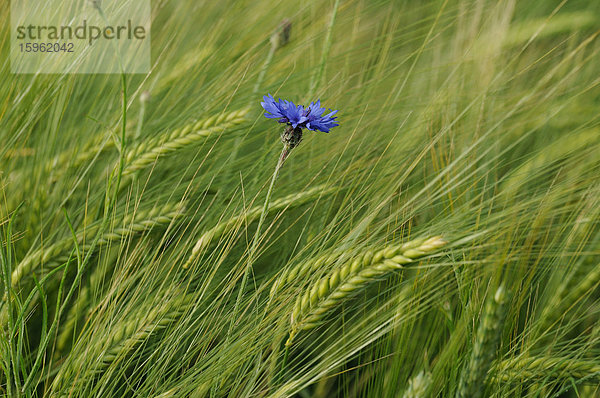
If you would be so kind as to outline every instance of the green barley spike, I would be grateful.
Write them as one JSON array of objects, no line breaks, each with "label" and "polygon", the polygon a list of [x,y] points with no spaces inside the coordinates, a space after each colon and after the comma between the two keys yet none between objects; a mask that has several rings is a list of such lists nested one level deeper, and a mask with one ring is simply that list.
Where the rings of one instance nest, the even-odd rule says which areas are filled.
[{"label": "green barley spike", "polygon": [[323,278],[308,289],[297,300],[291,315],[291,324],[290,335],[286,345],[292,345],[295,336],[299,331],[311,329],[319,325],[322,321],[326,313],[373,282],[404,268],[404,265],[411,263],[421,257],[431,254],[448,243],[440,237],[433,237],[428,239],[419,239],[400,245],[390,246],[376,252],[368,251],[357,257],[345,262],[343,266],[334,270],[327,276]]},{"label": "green barley spike", "polygon": [[79,167],[85,164],[101,153],[109,150],[115,148],[115,140],[109,138],[110,132],[104,132],[101,134],[97,135],[85,144],[74,154],[72,149],[67,150],[59,154],[46,164],[46,170],[56,172],[52,177],[52,181],[57,181],[69,168],[74,169]]},{"label": "green barley spike", "polygon": [[108,366],[117,358],[123,356],[128,352],[154,334],[165,329],[172,324],[183,314],[188,310],[189,306],[195,300],[195,295],[191,294],[187,294],[179,298],[174,298],[169,304],[167,312],[163,307],[150,309],[146,316],[145,321],[141,322],[141,315],[132,318],[133,320],[125,323],[111,333],[110,348],[102,355],[100,360],[103,366]]},{"label": "green barley spike", "polygon": [[[174,294],[171,300],[165,300],[165,304],[159,305],[143,306],[128,318],[118,324],[115,328],[110,330],[107,340],[102,340],[102,353],[98,356],[93,369],[93,374],[98,374],[106,371],[112,363],[121,358],[126,358],[137,347],[149,338],[166,329],[180,318],[190,307],[197,297],[193,294],[178,295]],[[64,380],[71,375],[80,371],[72,366],[65,366],[60,370],[53,383],[54,388],[60,387]]]},{"label": "green barley spike", "polygon": [[285,286],[292,285],[298,280],[302,280],[302,278],[324,267],[329,266],[344,256],[345,252],[337,250],[334,250],[316,257],[311,258],[304,262],[296,266],[285,271],[274,281],[270,291],[270,297],[274,298],[278,292],[280,292]]},{"label": "green barley spike", "polygon": [[190,146],[203,139],[213,135],[219,134],[244,122],[248,109],[244,109],[213,116],[175,130],[164,137],[160,137],[156,139],[141,142],[138,146],[127,153],[125,157],[127,165],[123,172],[124,177],[130,176],[154,163],[160,157]]},{"label": "green barley spike", "polygon": [[488,300],[477,333],[470,360],[463,369],[456,398],[482,398],[486,388],[486,380],[488,371],[491,367],[496,355],[497,350],[501,335],[504,318],[505,290],[501,285],[493,296]]},{"label": "green barley spike", "polygon": [[[115,228],[104,233],[100,238],[96,246],[96,250],[111,242],[119,241],[131,235],[145,232],[161,225],[167,225],[182,215],[185,207],[183,203],[169,203],[161,207],[157,207],[147,210],[140,210],[133,214],[127,215],[123,220],[124,227]],[[65,263],[69,258],[69,253],[74,247],[72,239],[66,239],[42,250],[38,250],[21,261],[13,271],[11,275],[11,282],[15,290],[24,278],[34,272],[43,264],[48,269]],[[84,231],[77,234],[77,239],[80,244],[84,241],[90,242],[97,231],[98,225],[89,227]],[[7,321],[7,308],[3,307],[0,311],[0,325],[4,325]],[[81,245],[82,252],[91,249],[91,243]],[[3,301],[7,300],[5,295]]]},{"label": "green barley spike", "polygon": [[[120,240],[127,236],[138,233],[142,233],[160,225],[166,225],[183,214],[184,205],[180,203],[169,203],[160,207],[155,207],[148,210],[140,210],[133,214],[127,215],[122,222],[123,226],[105,232],[101,237],[98,242],[97,248],[104,246],[108,243]],[[65,262],[68,258],[69,252],[73,247],[73,240],[69,238],[41,250],[36,251],[21,261],[11,274],[13,287],[16,287],[25,276],[30,274],[42,264],[49,266],[58,265]],[[89,227],[77,234],[77,239],[79,243],[90,242],[97,231],[99,226],[95,225]],[[90,244],[85,244],[80,248],[83,252],[90,247]]]},{"label": "green barley spike", "polygon": [[582,279],[577,282],[567,279],[557,294],[554,295],[551,302],[544,310],[540,318],[539,323],[538,330],[543,331],[547,329],[550,325],[558,320],[562,316],[567,313],[572,306],[583,298],[588,297],[600,283],[600,264],[597,264],[595,267],[591,268],[587,274],[582,275]]},{"label": "green barley spike", "polygon": [[[297,280],[301,280],[308,275],[324,267],[326,267],[340,260],[345,261],[346,251],[334,250],[316,257],[311,258],[300,264],[283,272],[276,280],[273,284],[270,293],[271,298],[275,297],[276,294],[281,291],[284,286],[291,285]],[[424,239],[417,239],[406,243],[401,247],[405,250],[407,250],[418,246],[426,240]],[[385,255],[390,256],[392,251],[397,249],[394,247],[390,247]],[[372,253],[367,252],[365,256],[367,257],[372,256]],[[333,275],[334,279],[339,278],[340,274]],[[355,263],[359,259],[354,259]]]},{"label": "green barley spike", "polygon": [[549,378],[556,380],[570,381],[570,382],[584,379],[591,383],[600,383],[600,362],[589,360],[544,356],[537,357],[533,356],[523,355],[499,362],[490,372],[496,381],[519,383],[526,381],[530,382],[539,381]]}]

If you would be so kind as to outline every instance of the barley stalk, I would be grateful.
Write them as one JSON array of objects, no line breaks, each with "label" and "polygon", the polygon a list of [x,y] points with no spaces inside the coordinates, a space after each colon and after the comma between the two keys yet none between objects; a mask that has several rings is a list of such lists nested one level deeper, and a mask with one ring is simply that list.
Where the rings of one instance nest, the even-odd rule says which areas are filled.
[{"label": "barley stalk", "polygon": [[[185,269],[189,268],[194,261],[209,247],[210,243],[217,240],[226,233],[231,231],[241,224],[251,222],[259,218],[262,212],[262,206],[257,206],[218,224],[214,227],[203,233],[194,246],[191,254],[183,267]],[[320,185],[306,191],[289,195],[270,202],[267,215],[285,209],[298,207],[322,196],[335,192],[334,188],[328,188],[324,185]]]},{"label": "barley stalk", "polygon": [[600,362],[567,358],[542,356],[538,357],[521,356],[502,361],[493,367],[489,374],[497,381],[521,383],[522,380],[533,381],[545,379],[549,377],[566,381],[570,379],[584,379],[596,383],[600,382]]},{"label": "barley stalk", "polygon": [[415,260],[432,253],[448,243],[440,237],[433,237],[428,239],[418,239],[399,245],[390,246],[376,252],[368,251],[334,270],[315,284],[297,299],[295,306],[291,315],[291,326],[289,339],[286,343],[287,347],[292,344],[295,336],[299,331],[311,329],[319,325],[322,321],[325,314],[345,300],[360,291],[371,283],[393,272],[403,269],[405,265],[411,263]]},{"label": "barley stalk", "polygon": [[501,285],[493,296],[488,301],[478,329],[470,360],[463,368],[460,381],[459,388],[456,395],[457,398],[477,398],[482,397],[485,391],[487,373],[493,363],[499,343],[504,320],[504,315],[505,293],[504,289]]},{"label": "barley stalk", "polygon": [[248,111],[247,108],[210,117],[188,125],[182,128],[177,129],[165,136],[143,142],[126,154],[125,159],[127,165],[123,173],[124,177],[129,176],[147,167],[155,162],[159,157],[179,150],[190,146],[203,139],[212,135],[218,134],[243,122]]}]

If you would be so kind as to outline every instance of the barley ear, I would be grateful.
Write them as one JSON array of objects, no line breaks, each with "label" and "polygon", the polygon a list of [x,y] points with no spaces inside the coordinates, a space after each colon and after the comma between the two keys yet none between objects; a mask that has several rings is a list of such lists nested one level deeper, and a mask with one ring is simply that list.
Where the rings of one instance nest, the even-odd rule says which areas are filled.
[{"label": "barley ear", "polygon": [[586,380],[593,383],[600,383],[600,362],[570,358],[543,356],[528,356],[524,354],[513,358],[502,361],[496,364],[490,372],[494,380],[511,383],[517,383],[522,384],[523,381],[532,382],[541,381],[550,377],[556,380],[569,381]]},{"label": "barley ear", "polygon": [[[175,219],[182,215],[185,207],[183,203],[169,203],[160,207],[155,207],[148,210],[140,210],[133,214],[126,216],[121,224],[122,226],[104,232],[97,243],[96,248],[99,248],[111,242],[115,242],[134,234],[147,231],[161,225],[167,225]],[[19,283],[25,276],[29,275],[33,272],[42,264],[51,267],[62,264],[68,260],[69,252],[73,247],[73,240],[69,238],[59,242],[43,250],[39,250],[24,258],[13,271],[11,277],[13,287],[16,288]],[[77,238],[78,242],[90,241],[98,230],[99,225],[95,225],[77,233]],[[91,248],[91,244],[84,244],[81,251],[85,251]]]},{"label": "barley ear", "polygon": [[542,332],[548,328],[562,316],[570,311],[568,310],[583,298],[588,297],[600,283],[600,263],[583,275],[576,275],[573,277],[581,276],[581,280],[577,281],[566,279],[559,289],[558,294],[553,295],[549,304],[544,309],[540,317],[537,329]]},{"label": "barley ear", "polygon": [[[102,347],[96,347],[102,350],[95,360],[94,365],[89,375],[97,375],[105,372],[113,362],[127,358],[131,356],[131,352],[149,338],[166,329],[175,322],[190,308],[194,301],[196,295],[190,294],[179,295],[173,294],[172,299],[160,305],[143,306],[134,313],[111,330],[106,339],[101,341]],[[59,387],[67,377],[80,371],[76,368],[67,365],[61,368],[53,383],[54,388]],[[86,381],[82,378],[81,382]]]},{"label": "barley ear", "polygon": [[506,295],[504,288],[501,285],[497,290],[494,296],[488,299],[477,333],[470,360],[463,368],[456,397],[459,398],[476,398],[483,397],[486,387],[486,379],[488,371],[491,367],[492,363],[495,358],[501,335],[505,314],[504,308]]},{"label": "barley ear", "polygon": [[365,288],[371,283],[384,278],[397,271],[402,270],[404,266],[424,256],[431,254],[448,243],[442,238],[437,236],[427,239],[420,239],[400,245],[394,245],[386,247],[374,252],[368,250],[361,255],[347,261],[339,268],[334,270],[305,291],[303,295],[299,296],[292,312],[290,333],[286,345],[291,345],[298,331],[311,329],[319,325],[329,311]]},{"label": "barley ear", "polygon": [[175,130],[165,136],[152,140],[142,142],[138,146],[127,153],[125,157],[127,165],[123,172],[123,177],[127,177],[151,165],[160,157],[190,146],[205,138],[221,133],[244,122],[248,109],[244,109],[213,116]]}]

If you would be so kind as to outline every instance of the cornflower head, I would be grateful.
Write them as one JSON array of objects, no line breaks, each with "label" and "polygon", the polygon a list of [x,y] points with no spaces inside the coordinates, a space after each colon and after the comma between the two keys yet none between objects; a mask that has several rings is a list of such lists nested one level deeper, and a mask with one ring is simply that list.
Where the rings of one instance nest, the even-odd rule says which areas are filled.
[{"label": "cornflower head", "polygon": [[276,101],[272,95],[269,94],[263,97],[262,107],[265,109],[265,117],[275,119],[279,122],[288,125],[281,135],[281,139],[288,153],[300,143],[302,139],[302,133],[304,128],[313,131],[321,131],[327,133],[334,127],[339,126],[336,119],[337,110],[331,111],[325,115],[325,108],[321,107],[320,100],[313,102],[307,107],[301,105],[297,105],[290,101],[279,99]]}]

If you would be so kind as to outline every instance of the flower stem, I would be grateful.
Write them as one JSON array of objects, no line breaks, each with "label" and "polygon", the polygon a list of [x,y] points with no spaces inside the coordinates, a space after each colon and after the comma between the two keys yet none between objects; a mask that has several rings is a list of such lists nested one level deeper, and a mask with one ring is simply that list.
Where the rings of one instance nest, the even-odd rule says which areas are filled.
[{"label": "flower stem", "polygon": [[[258,224],[249,252],[248,260],[245,269],[240,288],[235,302],[230,324],[225,341],[225,347],[228,344],[232,330],[236,323],[240,304],[254,261],[260,238],[262,226],[267,214],[274,186],[281,168],[290,152],[290,148],[286,145],[284,145],[269,186],[259,220]],[[212,387],[210,396],[212,397],[216,395],[218,385],[216,384]],[[221,380],[221,384],[225,381]]]},{"label": "flower stem", "polygon": [[267,214],[273,189],[281,168],[287,157],[289,153],[289,150],[287,146],[284,146],[280,156],[271,180],[269,188],[267,192],[265,200],[259,221],[253,240],[249,255],[247,270],[251,268],[258,245],[260,237],[261,229]]},{"label": "flower stem", "polygon": [[248,258],[237,299],[235,303],[233,314],[234,323],[237,316],[238,308],[249,276],[254,262],[260,239],[261,231],[269,207],[270,201],[275,183],[279,174],[280,170],[289,154],[289,150],[288,146],[284,146],[274,172],[266,195],[264,204],[249,252]]}]

